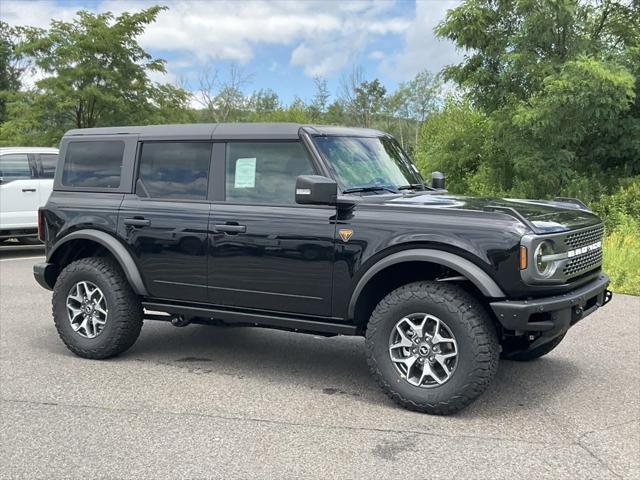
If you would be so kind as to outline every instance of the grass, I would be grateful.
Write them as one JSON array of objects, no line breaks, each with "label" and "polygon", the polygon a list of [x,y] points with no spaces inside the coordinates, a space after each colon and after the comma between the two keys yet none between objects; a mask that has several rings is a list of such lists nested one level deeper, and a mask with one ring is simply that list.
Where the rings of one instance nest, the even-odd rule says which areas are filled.
[{"label": "grass", "polygon": [[616,230],[606,236],[604,240],[604,261],[603,270],[610,276],[611,280],[610,289],[615,292],[636,295],[640,295],[640,232],[632,230]]}]

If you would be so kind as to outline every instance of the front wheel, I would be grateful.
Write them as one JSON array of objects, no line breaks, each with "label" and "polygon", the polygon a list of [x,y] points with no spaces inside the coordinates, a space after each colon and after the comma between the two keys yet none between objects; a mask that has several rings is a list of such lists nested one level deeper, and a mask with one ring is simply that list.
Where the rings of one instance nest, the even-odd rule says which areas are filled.
[{"label": "front wheel", "polygon": [[440,282],[424,281],[407,284],[389,293],[376,307],[367,326],[366,337],[367,360],[373,375],[386,393],[401,406],[409,409],[432,414],[449,414],[457,412],[468,405],[485,391],[497,370],[499,354],[499,345],[494,325],[484,309],[474,297],[458,287]]},{"label": "front wheel", "polygon": [[143,321],[143,311],[139,297],[132,290],[123,272],[115,260],[104,257],[91,257],[78,260],[65,267],[55,283],[52,300],[54,321],[60,337],[70,351],[81,357],[95,359],[102,359],[115,356],[130,348],[139,336]]}]

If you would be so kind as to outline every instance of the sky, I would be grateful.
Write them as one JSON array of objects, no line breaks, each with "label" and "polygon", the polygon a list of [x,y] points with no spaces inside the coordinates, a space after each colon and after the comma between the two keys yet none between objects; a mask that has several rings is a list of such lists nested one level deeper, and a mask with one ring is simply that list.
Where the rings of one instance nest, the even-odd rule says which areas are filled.
[{"label": "sky", "polygon": [[447,10],[459,4],[459,0],[300,0],[296,1],[186,0],[164,1],[130,0],[61,0],[35,1],[0,0],[0,18],[11,25],[28,25],[46,28],[53,19],[69,21],[81,9],[97,12],[111,11],[116,14],[126,10],[133,11],[157,4],[168,6],[139,38],[140,44],[155,57],[166,60],[167,74],[152,74],[154,81],[177,83],[192,91],[198,91],[203,71],[216,72],[221,80],[228,76],[231,63],[235,65],[248,80],[244,86],[245,93],[268,88],[276,91],[284,102],[289,102],[296,96],[309,101],[314,93],[313,76],[320,76],[326,79],[333,95],[337,92],[341,79],[352,71],[354,65],[360,66],[368,79],[379,78],[390,91],[401,82],[409,80],[424,68],[436,72],[446,65],[459,62],[462,56],[450,41],[435,39],[432,28],[444,18]]}]

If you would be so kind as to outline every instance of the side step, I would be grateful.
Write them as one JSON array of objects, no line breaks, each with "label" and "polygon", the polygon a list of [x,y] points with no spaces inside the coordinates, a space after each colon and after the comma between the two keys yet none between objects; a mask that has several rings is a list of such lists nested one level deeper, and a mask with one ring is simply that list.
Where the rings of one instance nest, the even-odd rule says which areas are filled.
[{"label": "side step", "polygon": [[[254,312],[238,311],[210,307],[183,305],[151,301],[143,301],[142,306],[149,310],[187,316],[211,318],[229,324],[239,324],[277,328],[299,332],[341,335],[356,335],[360,332],[357,326],[337,323],[330,323],[324,321]],[[160,315],[149,315],[144,318],[162,320]],[[171,320],[170,316],[165,320]]]}]

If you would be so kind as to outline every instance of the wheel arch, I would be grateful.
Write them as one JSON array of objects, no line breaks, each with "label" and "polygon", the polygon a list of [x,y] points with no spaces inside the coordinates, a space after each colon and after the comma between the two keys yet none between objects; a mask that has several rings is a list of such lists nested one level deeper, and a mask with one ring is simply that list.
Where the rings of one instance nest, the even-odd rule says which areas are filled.
[{"label": "wheel arch", "polygon": [[383,258],[369,268],[361,277],[353,290],[348,307],[348,318],[355,319],[357,306],[367,288],[379,275],[396,267],[406,264],[424,263],[433,266],[438,266],[447,268],[468,280],[478,292],[487,298],[505,298],[505,294],[495,281],[481,268],[469,260],[453,253],[430,248],[415,248],[397,252]]},{"label": "wheel arch", "polygon": [[64,257],[70,253],[69,249],[79,243],[91,242],[99,245],[112,256],[113,256],[122,269],[129,283],[136,294],[144,296],[148,295],[147,291],[136,263],[127,249],[118,239],[107,233],[99,230],[91,229],[82,229],[71,233],[62,238],[47,255],[47,261],[55,265],[59,265]]}]

